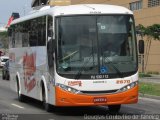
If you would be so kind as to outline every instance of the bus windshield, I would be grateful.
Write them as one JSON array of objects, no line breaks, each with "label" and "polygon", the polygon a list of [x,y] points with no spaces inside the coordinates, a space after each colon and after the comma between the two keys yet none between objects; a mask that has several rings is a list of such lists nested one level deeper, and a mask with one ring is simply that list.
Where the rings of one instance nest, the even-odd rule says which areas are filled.
[{"label": "bus windshield", "polygon": [[56,21],[57,21],[57,38],[58,42],[57,53],[57,72],[62,75],[75,75],[79,73],[79,72],[84,75],[93,75],[102,74],[113,75],[117,75],[117,70],[123,74],[136,72],[137,70],[136,44],[135,30],[133,16],[131,15],[99,15],[95,16],[70,16],[58,17]]}]

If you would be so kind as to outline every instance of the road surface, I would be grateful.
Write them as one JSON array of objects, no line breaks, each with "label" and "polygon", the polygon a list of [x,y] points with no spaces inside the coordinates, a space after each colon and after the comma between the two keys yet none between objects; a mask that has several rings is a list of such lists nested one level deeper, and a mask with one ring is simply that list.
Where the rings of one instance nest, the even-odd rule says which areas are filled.
[{"label": "road surface", "polygon": [[160,119],[160,101],[158,100],[151,99],[145,98],[139,98],[139,102],[138,104],[128,105],[122,105],[121,112],[117,115],[110,115],[107,107],[73,107],[61,108],[57,108],[53,111],[51,113],[47,113],[45,110],[44,111],[40,102],[32,99],[27,98],[27,102],[23,103],[19,102],[17,98],[17,94],[10,90],[9,83],[10,82],[6,80],[2,80],[0,76],[0,120],[94,120],[98,119],[96,120],[102,119],[100,120],[109,119],[119,119],[117,120],[124,119],[134,119],[137,117],[148,120],[152,119],[156,119],[156,120]]}]

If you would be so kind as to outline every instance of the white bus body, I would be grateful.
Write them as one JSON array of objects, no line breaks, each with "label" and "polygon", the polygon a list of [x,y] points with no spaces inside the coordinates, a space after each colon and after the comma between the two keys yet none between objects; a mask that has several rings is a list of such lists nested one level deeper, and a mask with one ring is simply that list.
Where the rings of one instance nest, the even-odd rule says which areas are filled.
[{"label": "white bus body", "polygon": [[[114,109],[114,106],[119,106],[122,104],[126,104],[137,103],[138,99],[138,73],[137,58],[136,41],[134,24],[133,13],[124,7],[109,5],[82,4],[82,5],[59,6],[51,7],[47,6],[28,15],[13,21],[10,28],[12,32],[10,36],[10,48],[9,53],[11,62],[10,63],[10,83],[12,89],[18,92],[19,99],[22,100],[23,95],[42,101],[45,101],[46,108],[47,110],[49,105],[60,106],[86,106],[107,105]],[[110,54],[102,49],[109,48],[106,43],[110,40],[115,42],[112,48],[120,48],[117,55],[107,55]],[[82,41],[82,37],[78,41],[78,37],[82,35],[87,35],[87,41],[86,39]],[[51,48],[52,43],[56,47]]]}]

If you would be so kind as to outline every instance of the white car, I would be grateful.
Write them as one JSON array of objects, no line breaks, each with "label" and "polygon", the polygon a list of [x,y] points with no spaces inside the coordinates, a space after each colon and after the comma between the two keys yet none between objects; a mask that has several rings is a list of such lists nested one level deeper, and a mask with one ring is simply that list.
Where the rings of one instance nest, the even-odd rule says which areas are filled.
[{"label": "white car", "polygon": [[9,57],[7,56],[1,56],[0,59],[0,67],[3,67],[7,60],[9,60]]}]

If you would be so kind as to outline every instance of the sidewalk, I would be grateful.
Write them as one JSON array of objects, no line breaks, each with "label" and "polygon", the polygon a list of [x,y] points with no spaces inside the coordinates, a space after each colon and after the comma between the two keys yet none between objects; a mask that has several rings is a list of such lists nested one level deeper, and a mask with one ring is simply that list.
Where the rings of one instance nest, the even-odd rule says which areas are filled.
[{"label": "sidewalk", "polygon": [[141,82],[154,83],[159,83],[160,85],[160,75],[152,75],[152,77],[147,77],[139,78],[140,83]]}]

